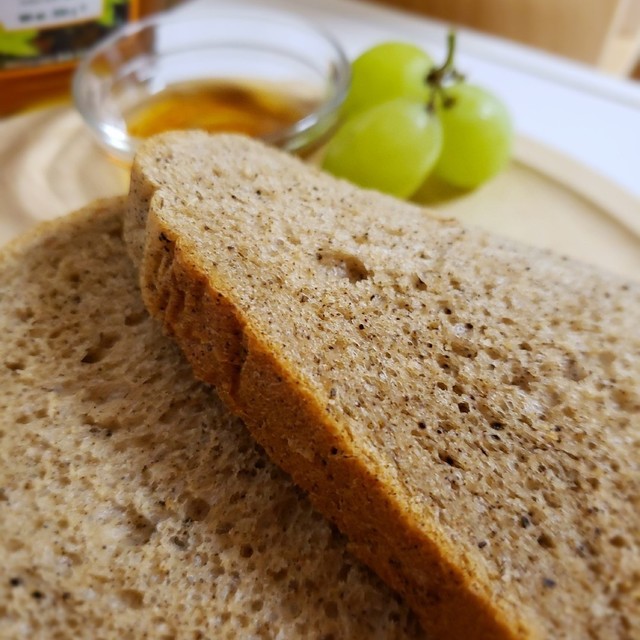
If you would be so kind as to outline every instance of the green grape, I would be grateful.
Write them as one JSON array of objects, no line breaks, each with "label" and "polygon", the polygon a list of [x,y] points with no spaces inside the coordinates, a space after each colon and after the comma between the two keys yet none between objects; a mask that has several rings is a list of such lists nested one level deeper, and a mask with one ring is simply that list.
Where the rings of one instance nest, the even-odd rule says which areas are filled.
[{"label": "green grape", "polygon": [[[497,174],[506,164],[510,155],[512,140],[512,126],[508,112],[503,103],[490,93],[478,87],[462,83],[445,89],[446,99],[438,107],[438,116],[442,124],[443,134],[443,142],[442,151],[434,172],[441,179],[455,186],[463,188],[474,188]],[[451,105],[447,106],[447,101],[451,101]]]},{"label": "green grape", "polygon": [[429,95],[426,78],[433,65],[431,58],[420,48],[409,43],[388,42],[377,45],[362,54],[352,63],[352,76],[351,85],[343,107],[343,115],[348,118],[376,105],[400,97],[411,98],[426,103]]},{"label": "green grape", "polygon": [[345,178],[365,188],[372,188],[402,198],[407,198],[415,192],[438,159],[442,144],[442,132],[440,122],[425,105],[405,98],[399,98],[374,107],[345,122],[328,145],[323,167],[332,174]]}]

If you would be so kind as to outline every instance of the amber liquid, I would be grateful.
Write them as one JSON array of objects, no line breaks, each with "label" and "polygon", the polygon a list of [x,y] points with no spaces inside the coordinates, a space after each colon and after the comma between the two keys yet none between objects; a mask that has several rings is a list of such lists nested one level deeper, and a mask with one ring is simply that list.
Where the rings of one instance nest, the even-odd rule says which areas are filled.
[{"label": "amber liquid", "polygon": [[[73,59],[62,62],[52,62],[8,69],[0,68],[0,117],[10,115],[29,108],[45,106],[70,99],[71,79],[78,60]],[[128,20],[132,21],[163,10],[175,4],[181,0],[130,0],[130,14]],[[46,48],[48,41],[57,41],[57,32],[61,32],[67,27],[64,25],[50,30],[43,28],[40,38]],[[87,38],[86,46],[89,46],[95,42],[91,38],[92,22],[87,22],[83,36]]]},{"label": "amber liquid", "polygon": [[201,129],[211,133],[224,132],[242,133],[254,137],[268,138],[292,125],[313,110],[317,102],[308,98],[296,97],[284,87],[276,84],[218,80],[210,80],[177,84],[158,93],[134,108],[126,118],[129,135],[142,138],[170,130]]}]

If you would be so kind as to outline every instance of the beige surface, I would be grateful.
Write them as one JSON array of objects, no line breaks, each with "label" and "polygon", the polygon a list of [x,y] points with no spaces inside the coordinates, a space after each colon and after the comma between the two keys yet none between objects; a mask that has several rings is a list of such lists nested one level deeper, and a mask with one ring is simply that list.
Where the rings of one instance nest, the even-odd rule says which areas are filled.
[{"label": "beige surface", "polygon": [[4,242],[39,221],[58,217],[83,206],[95,198],[121,194],[127,190],[128,176],[126,171],[109,160],[96,144],[76,112],[67,107],[56,107],[51,109],[36,111],[0,121],[0,242]]},{"label": "beige surface", "polygon": [[[526,140],[518,140],[514,162],[508,171],[484,187],[469,194],[450,194],[428,186],[421,196],[444,213],[538,246],[548,247],[640,280],[640,202],[607,181],[548,149]],[[126,192],[128,179],[126,170],[110,161],[93,140],[77,115],[69,108],[59,107],[0,121],[0,243],[5,241],[40,220],[52,218],[84,205],[95,197],[113,195]]]}]

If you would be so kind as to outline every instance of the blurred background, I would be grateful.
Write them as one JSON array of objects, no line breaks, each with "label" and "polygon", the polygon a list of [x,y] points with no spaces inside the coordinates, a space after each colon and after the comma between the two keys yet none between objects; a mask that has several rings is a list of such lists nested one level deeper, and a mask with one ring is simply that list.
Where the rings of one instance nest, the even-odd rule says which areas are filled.
[{"label": "blurred background", "polygon": [[[608,74],[640,80],[640,0],[378,0],[374,3],[358,0],[359,3],[383,5],[462,26],[520,43],[585,64]],[[189,0],[34,0],[28,3],[4,0],[0,4],[0,116],[15,113],[43,99],[53,100],[67,94],[73,66],[83,51],[125,23],[183,4],[191,4]],[[266,1],[256,0],[255,4],[271,4]],[[211,7],[220,3],[210,0]]]},{"label": "blurred background", "polygon": [[640,0],[381,0],[381,4],[416,12],[438,19],[459,24],[481,31],[509,39],[582,62],[614,75],[640,78]]},{"label": "blurred background", "polygon": [[[0,0],[0,244],[38,221],[67,213],[92,199],[126,192],[129,174],[128,160],[115,155],[104,139],[123,143],[147,135],[130,133],[130,110],[120,109],[118,100],[163,94],[162,75],[146,74],[146,60],[161,60],[158,51],[171,48],[162,37],[142,35],[119,41],[119,53],[97,58],[92,79],[83,86],[96,109],[83,111],[79,102],[71,99],[71,80],[79,59],[85,69],[92,58],[84,54],[98,43],[111,47],[105,39],[125,26],[125,34],[139,33],[135,22],[144,19],[176,25],[181,16],[194,18],[210,40],[214,30],[201,22],[206,12],[246,10],[295,14],[330,34],[351,61],[374,44],[390,39],[419,45],[438,61],[445,60],[448,26],[460,25],[456,60],[469,81],[497,95],[508,107],[517,135],[509,169],[477,190],[433,195],[428,190],[420,191],[421,202],[440,207],[444,212],[528,242],[555,249],[640,278],[640,185],[637,171],[640,161],[640,0]],[[102,85],[110,83],[109,68],[124,59],[126,69],[111,84],[119,97],[112,99]],[[278,44],[296,44],[307,56],[313,47],[298,32],[297,37],[279,38]],[[189,93],[189,111],[173,100],[173,114],[193,113],[197,102]],[[211,69],[201,56],[192,30],[185,39],[211,75]],[[335,78],[334,69],[315,56],[311,68],[327,68],[323,78]],[[218,93],[219,113],[226,113],[229,101]],[[260,21],[259,36],[277,37]],[[127,62],[134,54],[142,66],[135,68]],[[252,52],[251,64],[262,60]]]},{"label": "blurred background", "polygon": [[[609,74],[640,80],[640,0],[374,0],[373,3],[415,13],[446,22],[468,27],[485,33],[508,39],[589,65]],[[154,0],[156,4],[175,5],[186,0]],[[373,0],[359,0],[371,4]]]}]

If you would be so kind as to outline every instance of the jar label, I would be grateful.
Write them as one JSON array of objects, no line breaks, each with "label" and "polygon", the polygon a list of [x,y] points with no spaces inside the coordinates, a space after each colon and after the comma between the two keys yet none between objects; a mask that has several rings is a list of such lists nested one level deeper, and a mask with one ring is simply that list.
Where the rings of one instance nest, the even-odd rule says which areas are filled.
[{"label": "jar label", "polygon": [[114,30],[138,16],[138,0],[0,0],[0,73],[23,70],[44,65],[63,63],[70,64],[77,60],[83,52]]},{"label": "jar label", "polygon": [[0,21],[5,31],[11,31],[46,27],[49,28],[66,24],[99,19],[103,13],[103,0],[2,0],[0,7]]}]

